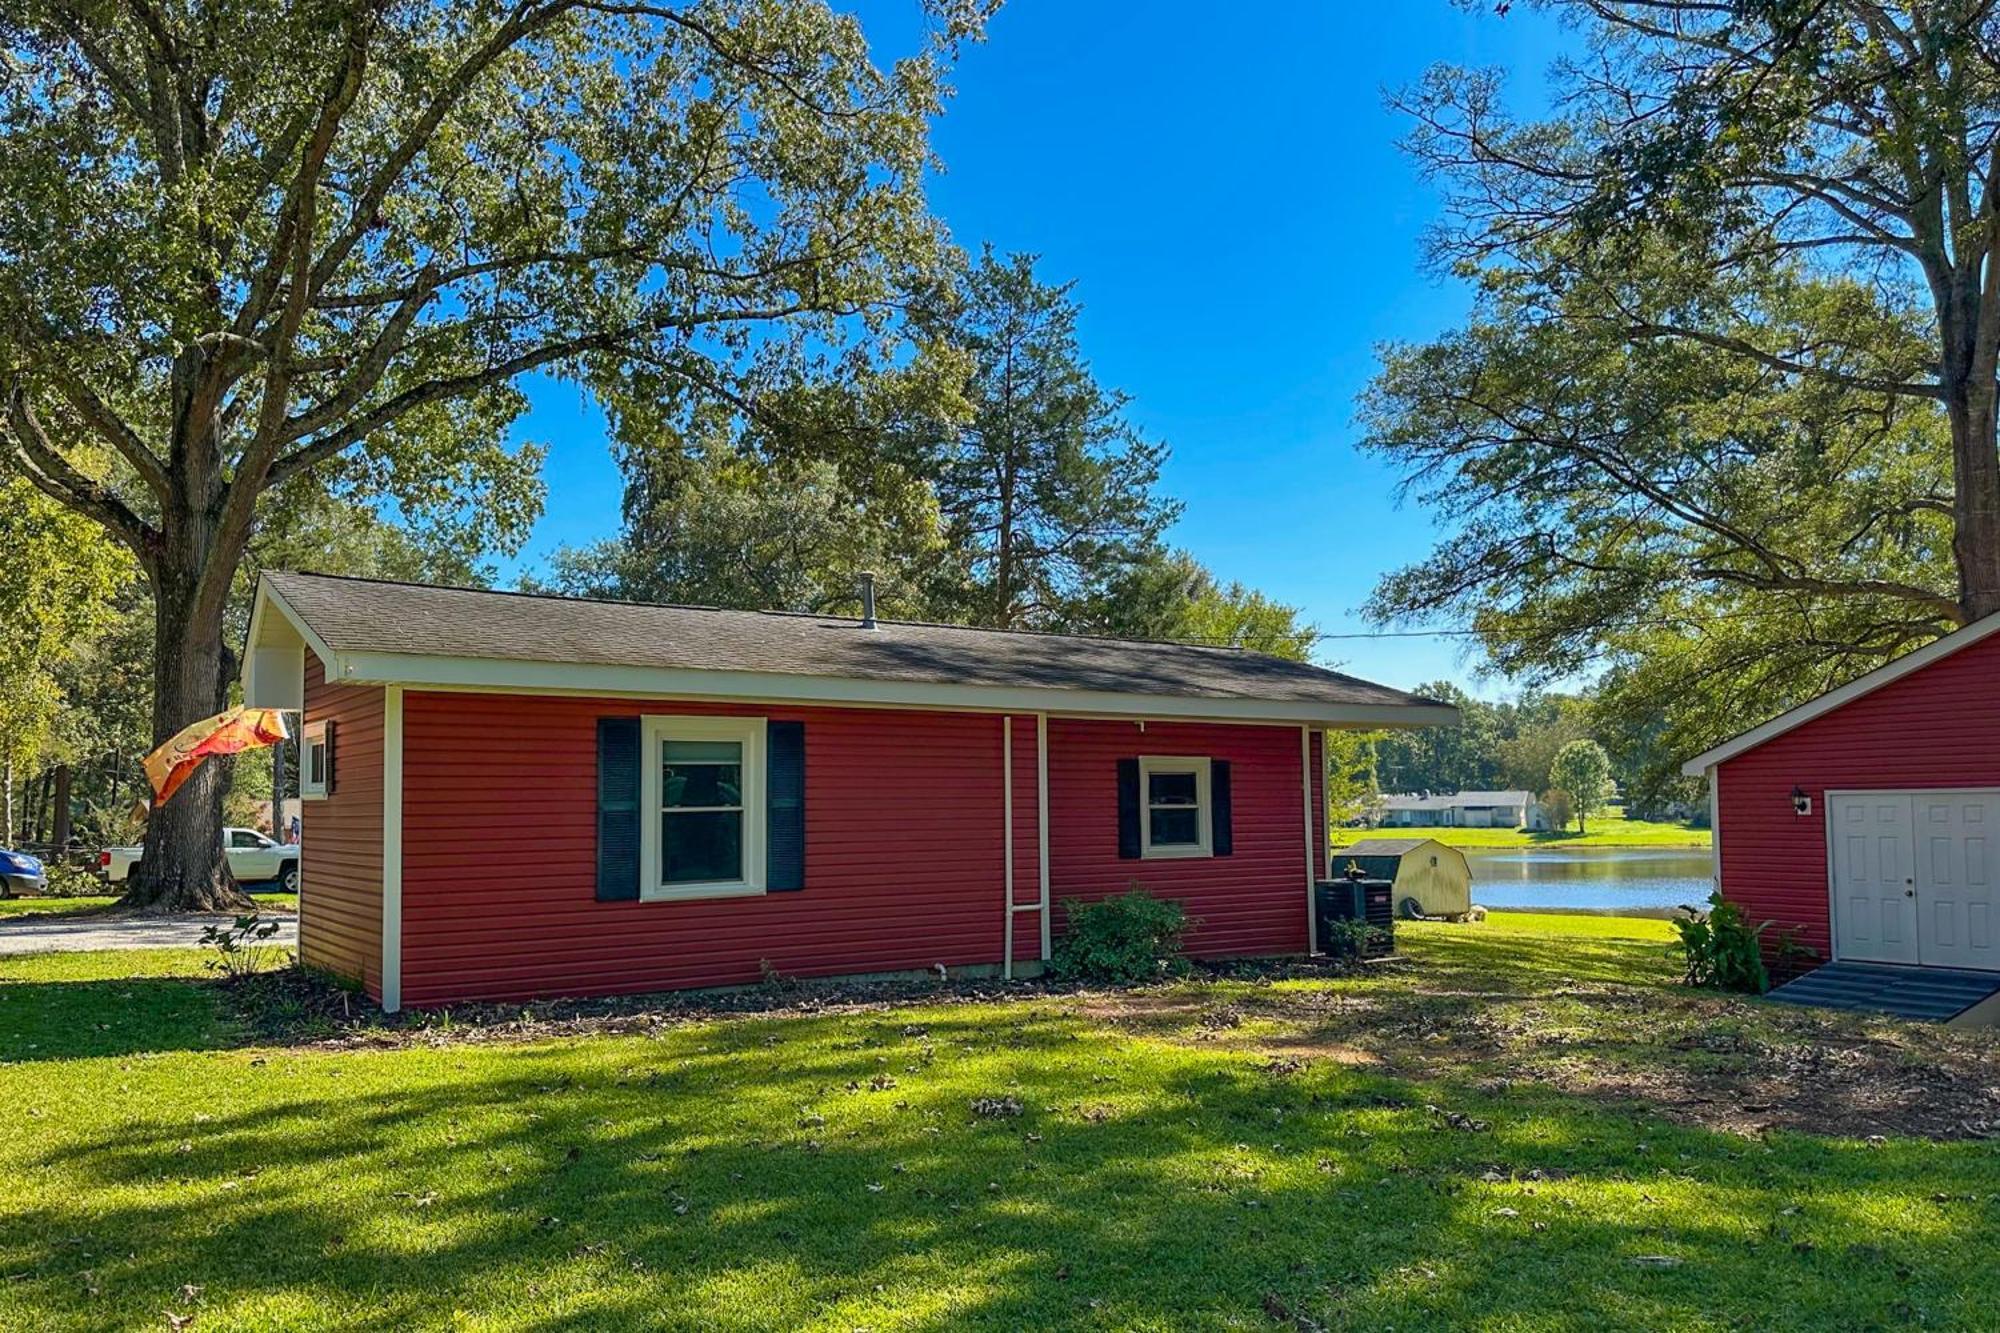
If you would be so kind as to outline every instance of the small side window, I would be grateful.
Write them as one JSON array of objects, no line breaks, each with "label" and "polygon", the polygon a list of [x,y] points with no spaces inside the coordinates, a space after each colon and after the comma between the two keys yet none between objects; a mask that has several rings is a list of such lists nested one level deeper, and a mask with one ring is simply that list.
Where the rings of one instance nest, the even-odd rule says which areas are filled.
[{"label": "small side window", "polygon": [[306,724],[300,736],[300,794],[303,799],[323,799],[332,793],[333,747],[334,728],[331,722],[319,721]]},{"label": "small side window", "polygon": [[1140,757],[1142,858],[1206,857],[1213,855],[1211,787],[1211,761],[1204,757],[1171,757],[1144,756]]}]

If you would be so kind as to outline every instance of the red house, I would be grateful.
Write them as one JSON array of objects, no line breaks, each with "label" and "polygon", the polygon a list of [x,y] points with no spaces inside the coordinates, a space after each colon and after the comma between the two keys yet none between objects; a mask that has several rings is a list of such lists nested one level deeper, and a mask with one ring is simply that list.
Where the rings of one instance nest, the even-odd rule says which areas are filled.
[{"label": "red house", "polygon": [[1752,919],[1791,929],[1826,962],[1982,971],[2000,969],[2000,615],[1953,633],[1698,756],[1683,768],[1710,781],[1719,886]]},{"label": "red house", "polygon": [[245,659],[245,697],[252,705],[303,710],[301,956],[307,964],[359,981],[385,1008],[536,996],[600,994],[751,983],[768,971],[800,976],[932,971],[1011,975],[1047,960],[1062,901],[1115,895],[1134,883],[1182,902],[1198,921],[1189,945],[1200,956],[1299,954],[1312,950],[1311,887],[1326,863],[1319,738],[1326,728],[1416,727],[1456,721],[1450,707],[1323,669],[1241,650],[816,616],[618,603],[278,573],[259,582]]}]

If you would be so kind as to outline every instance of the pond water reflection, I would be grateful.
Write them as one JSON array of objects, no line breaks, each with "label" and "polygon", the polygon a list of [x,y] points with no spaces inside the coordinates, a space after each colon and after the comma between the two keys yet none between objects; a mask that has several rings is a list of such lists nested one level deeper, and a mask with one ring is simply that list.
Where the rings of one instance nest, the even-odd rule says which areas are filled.
[{"label": "pond water reflection", "polygon": [[1542,847],[1521,849],[1467,849],[1475,901],[1488,907],[1669,908],[1704,902],[1712,889],[1713,862],[1709,850],[1689,848],[1580,848]]}]

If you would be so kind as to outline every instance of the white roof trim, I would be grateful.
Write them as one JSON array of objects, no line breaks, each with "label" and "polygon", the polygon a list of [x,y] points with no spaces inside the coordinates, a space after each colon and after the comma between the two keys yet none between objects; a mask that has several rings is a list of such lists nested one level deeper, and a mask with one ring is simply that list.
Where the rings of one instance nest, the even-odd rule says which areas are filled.
[{"label": "white roof trim", "polygon": [[256,609],[274,609],[295,626],[324,665],[327,682],[489,692],[676,698],[924,708],[978,712],[1080,714],[1097,716],[1399,728],[1455,725],[1458,711],[1447,704],[1341,704],[1303,700],[1159,695],[1030,686],[999,686],[821,676],[775,672],[709,670],[374,652],[343,653],[330,648],[276,592],[260,584]]},{"label": "white roof trim", "polygon": [[1713,767],[1989,637],[2000,630],[2000,613],[1995,613],[1952,632],[1850,682],[1798,706],[1687,761],[1682,767],[1683,774],[1700,777]]}]

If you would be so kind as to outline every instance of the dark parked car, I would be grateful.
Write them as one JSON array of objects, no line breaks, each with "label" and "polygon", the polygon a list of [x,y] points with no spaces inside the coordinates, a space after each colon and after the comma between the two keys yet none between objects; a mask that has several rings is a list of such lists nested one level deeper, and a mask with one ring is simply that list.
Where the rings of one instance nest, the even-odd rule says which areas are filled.
[{"label": "dark parked car", "polygon": [[47,890],[47,880],[44,865],[39,859],[24,852],[0,850],[0,896],[39,895]]}]

